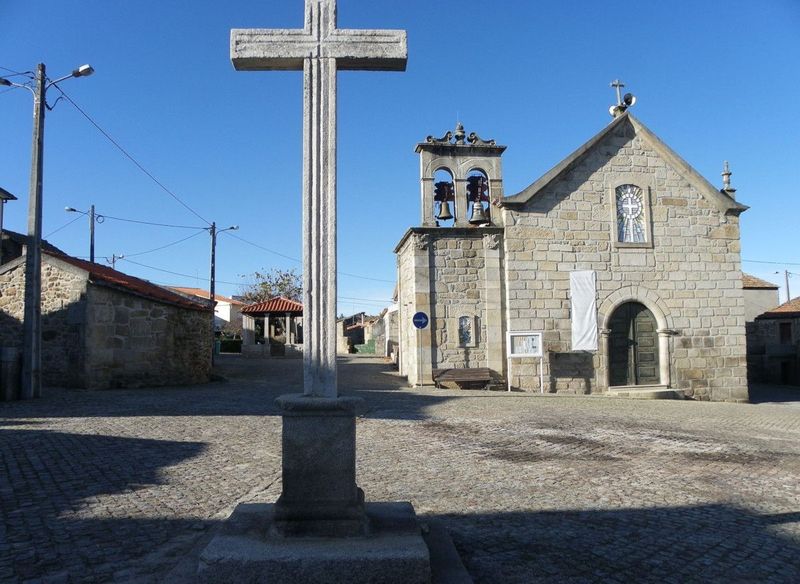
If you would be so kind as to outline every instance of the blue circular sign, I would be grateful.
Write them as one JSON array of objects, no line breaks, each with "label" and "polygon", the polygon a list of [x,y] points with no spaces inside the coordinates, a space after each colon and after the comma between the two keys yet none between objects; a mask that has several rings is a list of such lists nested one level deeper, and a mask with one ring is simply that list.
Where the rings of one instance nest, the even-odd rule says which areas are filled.
[{"label": "blue circular sign", "polygon": [[418,312],[413,315],[412,321],[415,327],[419,329],[423,329],[426,328],[429,322],[429,318],[427,314],[423,312]]}]

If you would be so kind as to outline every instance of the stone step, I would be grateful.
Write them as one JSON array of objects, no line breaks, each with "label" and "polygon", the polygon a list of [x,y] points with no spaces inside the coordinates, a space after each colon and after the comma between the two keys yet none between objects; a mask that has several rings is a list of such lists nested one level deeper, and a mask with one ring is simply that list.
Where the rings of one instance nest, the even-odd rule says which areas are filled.
[{"label": "stone step", "polygon": [[684,400],[685,396],[682,390],[675,389],[662,385],[640,385],[638,386],[620,386],[609,388],[606,394],[609,397],[615,397],[633,399],[673,399]]}]

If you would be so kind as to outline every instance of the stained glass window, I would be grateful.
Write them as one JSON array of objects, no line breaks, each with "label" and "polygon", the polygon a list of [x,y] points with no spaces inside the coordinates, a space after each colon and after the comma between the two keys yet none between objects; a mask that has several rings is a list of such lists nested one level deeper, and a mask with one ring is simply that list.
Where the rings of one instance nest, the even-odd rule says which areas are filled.
[{"label": "stained glass window", "polygon": [[458,333],[460,346],[473,346],[473,326],[472,317],[468,316],[461,316],[458,320]]},{"label": "stained glass window", "polygon": [[641,187],[631,184],[625,184],[616,188],[616,200],[618,241],[626,243],[646,243],[644,201]]}]

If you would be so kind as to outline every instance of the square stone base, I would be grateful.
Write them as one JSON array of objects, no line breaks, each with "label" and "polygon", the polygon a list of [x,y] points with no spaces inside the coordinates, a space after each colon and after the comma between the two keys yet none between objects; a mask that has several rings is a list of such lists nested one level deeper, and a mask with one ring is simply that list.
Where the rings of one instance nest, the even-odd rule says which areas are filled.
[{"label": "square stone base", "polygon": [[275,506],[271,504],[240,504],[201,554],[198,571],[198,581],[203,584],[236,582],[243,583],[295,584],[382,583],[427,584],[431,581],[430,555],[410,503],[366,503],[365,508],[368,524],[368,535],[357,537],[288,537],[276,534],[274,527]]}]

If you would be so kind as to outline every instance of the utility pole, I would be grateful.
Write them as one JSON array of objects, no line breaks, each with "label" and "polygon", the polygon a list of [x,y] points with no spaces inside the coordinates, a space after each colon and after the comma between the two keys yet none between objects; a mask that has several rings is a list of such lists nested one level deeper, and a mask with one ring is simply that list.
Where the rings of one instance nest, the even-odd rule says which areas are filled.
[{"label": "utility pole", "polygon": [[215,334],[216,330],[215,309],[216,304],[215,295],[215,275],[216,253],[216,244],[217,234],[227,231],[238,230],[238,225],[231,226],[218,231],[216,227],[216,222],[212,222],[211,226],[207,228],[211,236],[211,253],[210,276],[210,290],[209,297],[212,304],[211,325],[212,340],[211,353],[211,364],[214,365],[215,357],[214,353],[215,347]]},{"label": "utility pole", "polygon": [[787,299],[788,303],[791,299],[790,291],[789,286],[789,274],[788,270],[784,270],[785,280],[785,284]]},{"label": "utility pole", "polygon": [[90,207],[89,217],[90,225],[90,262],[95,264],[95,206],[93,203]]},{"label": "utility pole", "polygon": [[23,353],[22,381],[20,397],[24,400],[41,397],[41,255],[42,209],[43,148],[45,113],[46,69],[44,64],[40,63],[37,68],[34,90],[33,132],[32,137],[32,158],[29,197],[28,228],[28,239],[26,255],[25,274]]},{"label": "utility pole", "polygon": [[211,303],[211,338],[212,342],[211,353],[211,363],[213,368],[215,358],[215,349],[216,345],[215,332],[216,325],[215,318],[215,308],[216,304],[215,295],[215,260],[216,238],[217,234],[216,227],[216,223],[212,222],[210,229],[211,241],[211,253],[210,276],[210,292],[209,296]]},{"label": "utility pole", "polygon": [[71,77],[84,77],[93,74],[94,70],[89,64],[82,65],[69,74],[52,81],[47,81],[45,64],[39,63],[32,87],[0,78],[0,85],[25,88],[31,92],[34,99],[33,122],[32,157],[29,200],[28,239],[26,252],[23,339],[23,372],[20,397],[25,400],[41,396],[41,243],[42,209],[43,145],[47,89]]},{"label": "utility pole", "polygon": [[126,256],[122,255],[117,255],[112,253],[112,256],[109,262],[108,258],[105,259],[111,264],[113,270],[114,268],[115,270],[115,265],[117,260],[123,259]]}]

